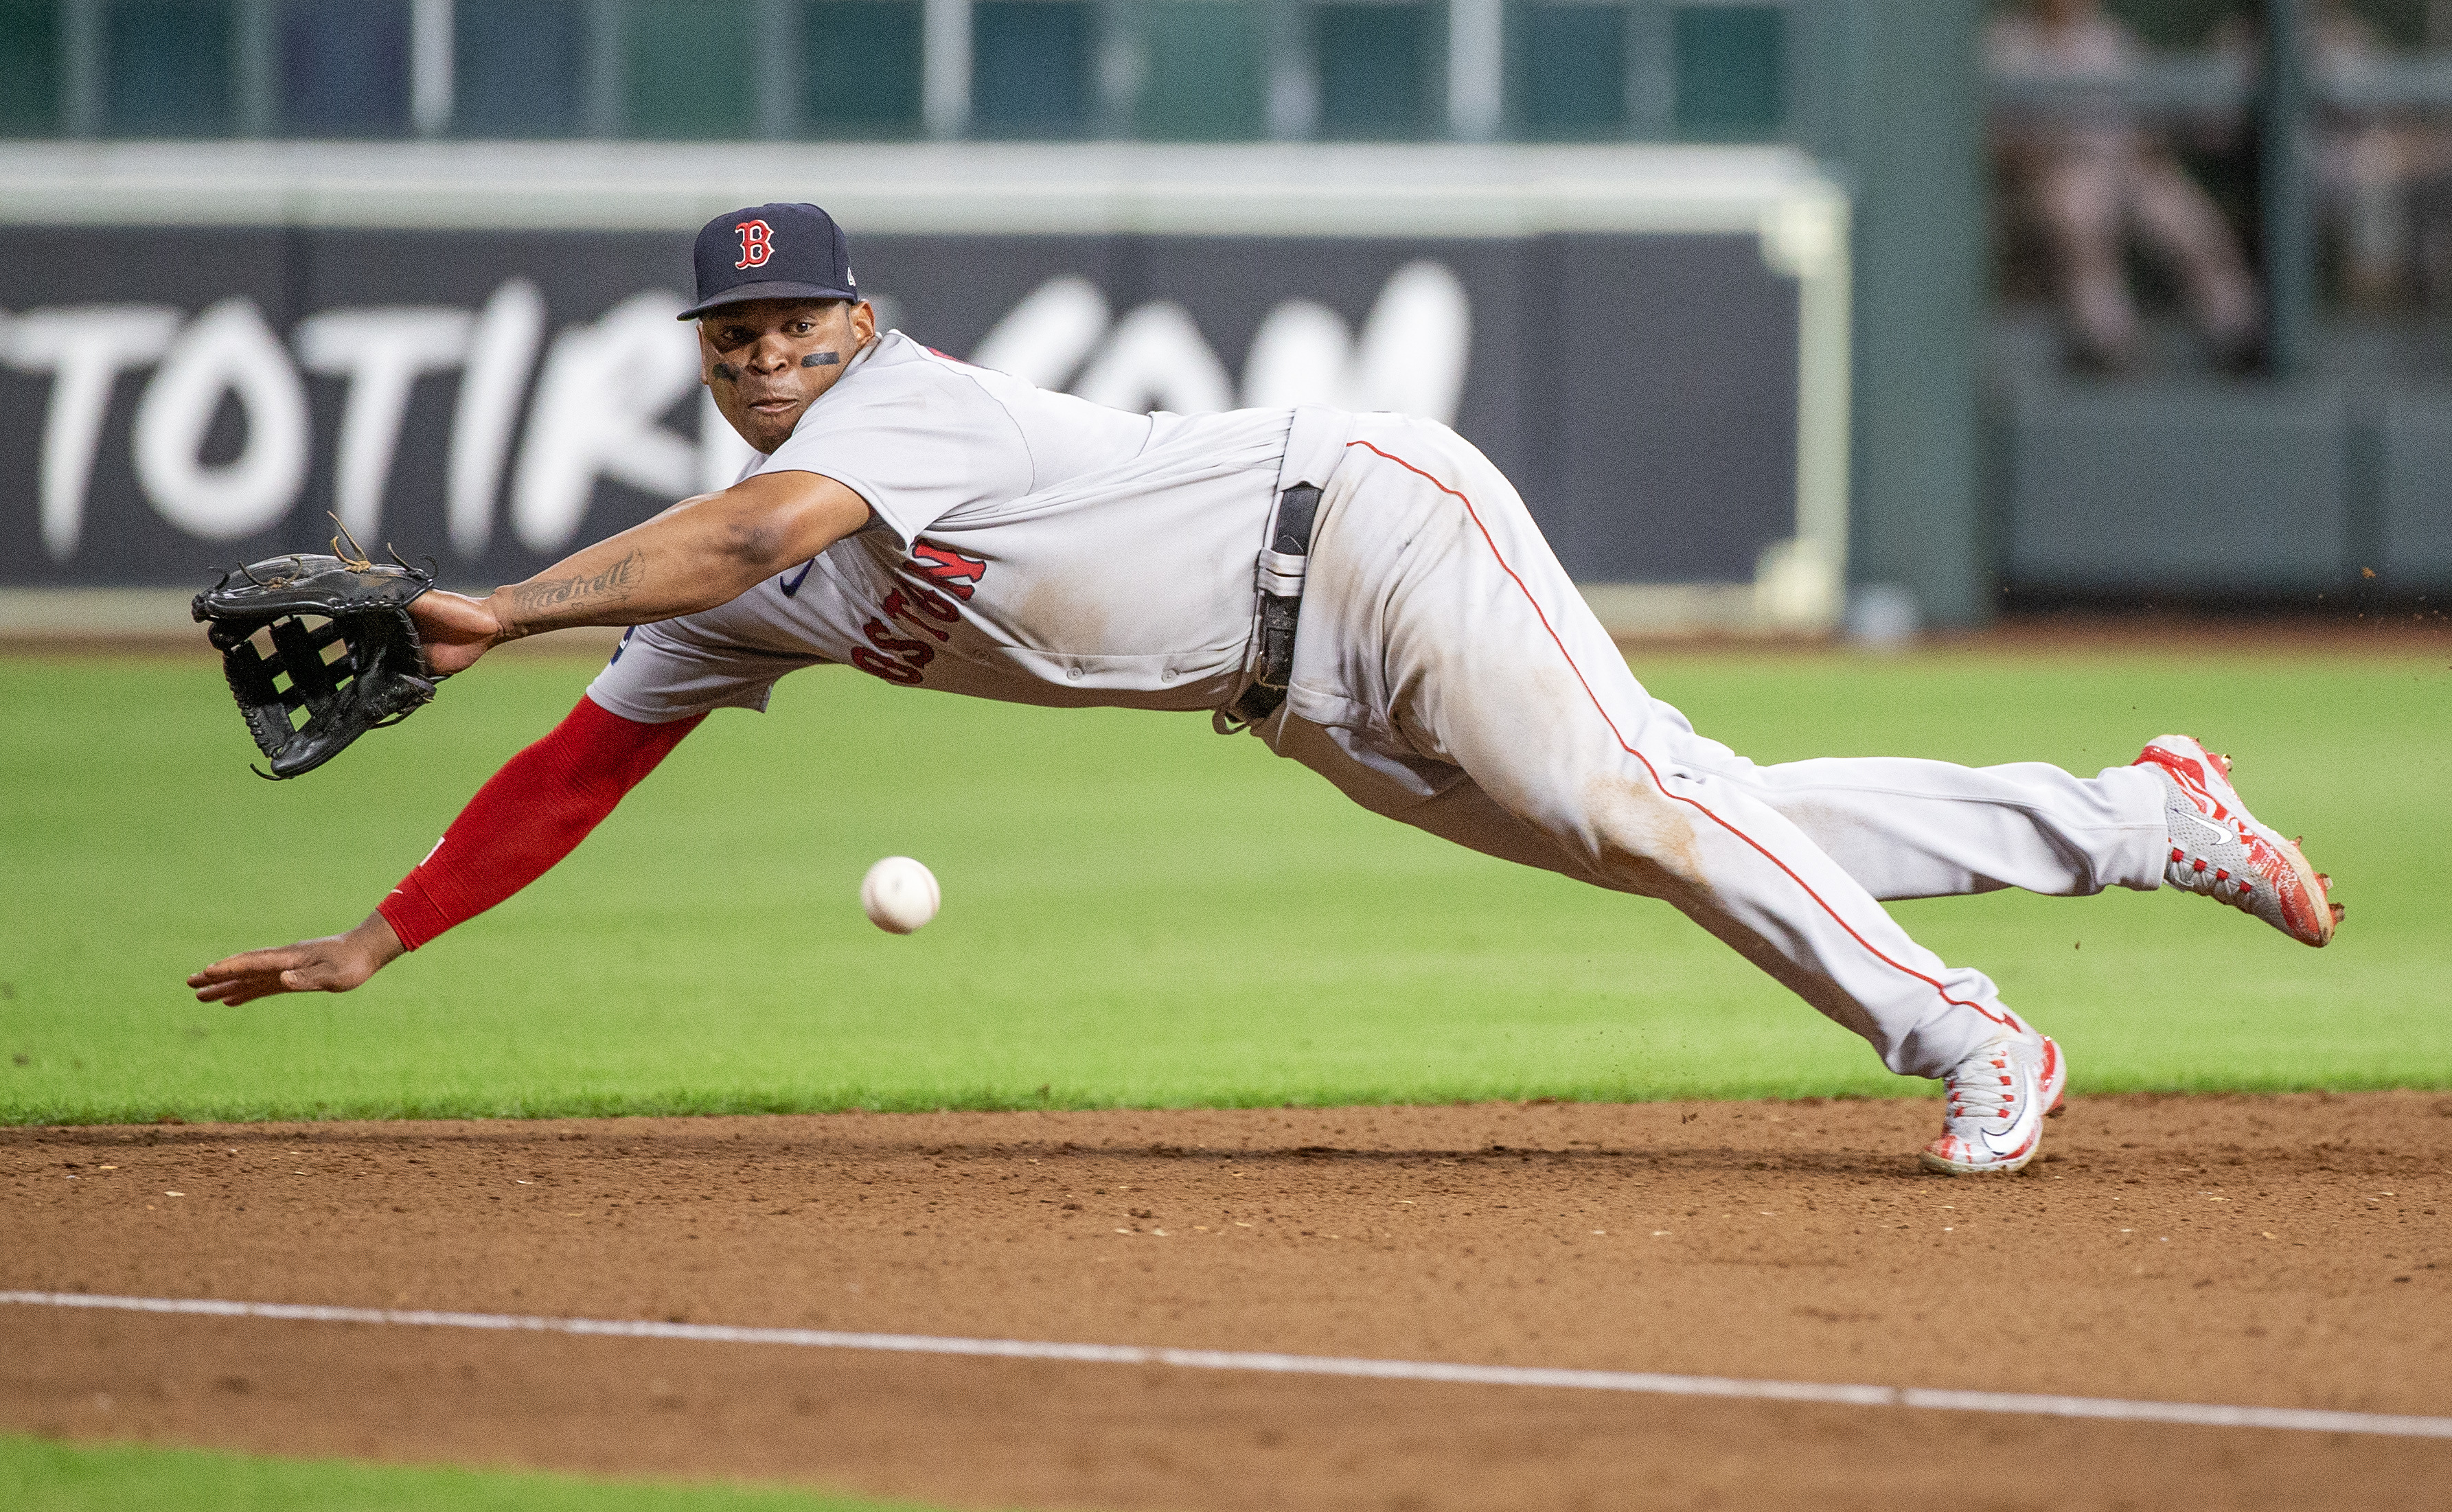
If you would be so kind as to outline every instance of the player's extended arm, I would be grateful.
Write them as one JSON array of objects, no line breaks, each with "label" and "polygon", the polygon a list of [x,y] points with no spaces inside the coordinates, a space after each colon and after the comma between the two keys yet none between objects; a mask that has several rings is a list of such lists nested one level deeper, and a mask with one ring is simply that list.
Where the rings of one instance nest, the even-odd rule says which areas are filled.
[{"label": "player's extended arm", "polygon": [[584,698],[552,732],[517,754],[480,789],[432,850],[363,923],[347,933],[237,955],[207,966],[187,979],[199,1000],[235,1005],[287,991],[349,991],[400,955],[511,896],[566,856],[705,716],[652,725],[623,718]]},{"label": "player's extended arm", "polygon": [[625,626],[649,623],[726,604],[767,578],[813,557],[865,524],[870,511],[857,493],[831,478],[800,470],[755,475],[727,489],[685,501],[644,523],[583,549],[525,582],[498,588],[483,599],[439,590],[426,591],[410,606],[432,670],[441,674],[464,670],[494,645],[543,631],[579,626]]}]

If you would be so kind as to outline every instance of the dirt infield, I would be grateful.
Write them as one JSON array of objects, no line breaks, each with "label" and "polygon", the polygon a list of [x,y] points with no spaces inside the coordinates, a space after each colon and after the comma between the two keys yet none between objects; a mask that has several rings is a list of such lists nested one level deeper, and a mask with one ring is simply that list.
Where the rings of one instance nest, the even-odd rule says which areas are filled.
[{"label": "dirt infield", "polygon": [[[2452,1410],[2452,1096],[2080,1099],[2025,1177],[1960,1182],[1921,1176],[1907,1158],[1936,1116],[1930,1102],[892,1116],[0,1130],[0,1288],[438,1308],[1614,1369],[2442,1415]],[[971,1505],[1209,1508],[1703,1506],[2279,1506],[2445,1503],[2452,1442],[1487,1386],[1280,1378],[1122,1366],[71,1311],[0,1306],[0,1423],[53,1434],[217,1444],[268,1452],[788,1480]]]}]

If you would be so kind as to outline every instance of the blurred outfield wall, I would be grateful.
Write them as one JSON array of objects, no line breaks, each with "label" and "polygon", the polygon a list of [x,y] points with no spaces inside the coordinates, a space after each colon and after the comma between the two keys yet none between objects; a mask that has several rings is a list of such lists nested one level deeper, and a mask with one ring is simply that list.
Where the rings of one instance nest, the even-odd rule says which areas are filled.
[{"label": "blurred outfield wall", "polygon": [[[1979,0],[0,0],[0,224],[252,227],[277,253],[239,254],[224,242],[19,240],[0,254],[0,313],[65,298],[63,275],[115,305],[156,305],[114,339],[136,353],[108,388],[89,481],[154,529],[159,513],[136,478],[132,412],[160,360],[208,306],[215,258],[240,257],[280,288],[257,307],[306,391],[308,519],[366,476],[373,452],[341,447],[339,342],[364,323],[306,321],[366,308],[363,290],[336,303],[319,227],[362,229],[418,224],[405,203],[333,221],[311,186],[267,184],[265,161],[289,147],[385,146],[413,184],[423,176],[474,190],[505,162],[495,137],[566,150],[570,188],[625,187],[677,140],[720,169],[793,164],[803,189],[740,179],[725,204],[840,182],[840,169],[903,176],[914,139],[1041,144],[1086,173],[1109,172],[1126,139],[1283,145],[1268,159],[1296,202],[1336,198],[1343,182],[1302,154],[1354,140],[1406,143],[1424,178],[1414,198],[1440,204],[1442,149],[1484,186],[1520,174],[1486,144],[1783,146],[1808,159],[1847,206],[1844,302],[1850,319],[1843,373],[1747,372],[1741,400],[1697,428],[1714,369],[1609,364],[1548,395],[1566,365],[1496,363],[1481,345],[1487,331],[1526,327],[1506,291],[1562,290],[1541,307],[1572,334],[1674,330],[1692,293],[1685,272],[1625,263],[1599,295],[1565,288],[1539,264],[1569,244],[1536,219],[1508,231],[1515,249],[1499,260],[1519,270],[1473,288],[1475,347],[1455,419],[1525,482],[1578,572],[1623,583],[1635,570],[1559,512],[1539,456],[1508,448],[1549,426],[1549,460],[1622,467],[1631,431],[1675,438],[1691,454],[1664,479],[1658,516],[1693,542],[1640,567],[1645,580],[1715,587],[1644,598],[1655,613],[1761,617],[1727,562],[1778,538],[1712,533],[1718,513],[1773,509],[1762,480],[1783,466],[1769,447],[1767,385],[1800,399],[1844,394],[1844,426],[1797,424],[1796,534],[1783,623],[1818,623],[1809,607],[1841,559],[1849,582],[1907,588],[1929,624],[1981,619],[1993,602],[1976,444],[1977,353],[1983,322]],[[435,241],[417,253],[433,277],[463,281],[391,296],[440,305],[469,318],[395,332],[396,349],[431,363],[410,383],[384,508],[451,510],[435,469],[459,466],[461,541],[475,527],[471,457],[434,461],[437,403],[455,410],[453,356],[470,330],[502,334],[519,301]],[[0,322],[0,440],[24,449],[29,410],[55,372],[37,334]],[[1331,309],[1358,336],[1402,260],[1307,292],[1303,225],[1279,249],[1298,273],[1278,293]],[[1157,267],[1138,226],[1086,233],[1105,239],[1105,271],[1090,275],[1119,324],[1155,296],[1137,269]],[[628,468],[667,481],[643,490],[616,476],[590,499],[645,498],[677,477],[696,423],[677,410],[646,435]],[[1239,401],[1257,324],[1269,311],[1194,310]],[[0,514],[12,541],[40,543],[40,509],[22,462],[0,464]],[[578,318],[568,281],[534,280],[548,348]],[[39,627],[58,605],[0,587],[0,632]],[[600,209],[623,232],[655,235],[724,206],[686,196],[652,227]],[[11,547],[8,581],[76,581],[54,557]],[[159,291],[110,279],[113,259],[195,275]],[[925,312],[950,350],[985,316],[939,304]],[[1475,387],[1504,384],[1516,418],[1489,428]],[[1698,508],[1691,479],[1717,469],[1726,486]],[[261,336],[224,319],[216,329],[262,355]],[[1413,221],[1391,223],[1390,238],[1452,234]],[[345,180],[386,155],[333,157]],[[199,457],[226,461],[231,436],[208,435]],[[890,216],[860,227],[870,238],[903,236]],[[54,479],[52,538],[64,527],[66,486]],[[807,144],[798,155],[731,141]],[[664,286],[643,269],[629,292]]]},{"label": "blurred outfield wall", "polygon": [[448,582],[511,582],[687,494],[730,483],[747,453],[704,401],[688,326],[689,239],[706,215],[766,198],[811,198],[843,219],[863,286],[892,324],[940,348],[1117,407],[1185,411],[1310,402],[1414,412],[1452,422],[1516,480],[1572,573],[1620,627],[1821,629],[1839,610],[1847,545],[1849,269],[1846,197],[1804,154],[1779,147],[888,145],[846,152],[782,146],[222,143],[20,146],[0,158],[0,587],[193,587],[229,563],[324,545],[335,514],[369,547],[437,558]]}]

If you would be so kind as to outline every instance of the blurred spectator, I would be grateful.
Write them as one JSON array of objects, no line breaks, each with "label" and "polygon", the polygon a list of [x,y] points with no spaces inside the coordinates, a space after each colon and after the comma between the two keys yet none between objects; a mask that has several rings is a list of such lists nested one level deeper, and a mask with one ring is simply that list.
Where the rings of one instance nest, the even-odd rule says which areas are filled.
[{"label": "blurred spectator", "polygon": [[[2304,60],[2320,96],[2334,99],[2317,109],[2311,130],[2315,187],[2322,213],[2338,249],[2343,290],[2354,304],[2391,304],[2402,292],[2412,243],[2409,189],[2424,133],[2388,124],[2381,111],[2337,104],[2343,91],[2353,94],[2390,56],[2375,30],[2343,0],[2323,0],[2304,15]],[[2213,32],[2213,48],[2233,58],[2249,77],[2259,76],[2264,67],[2264,17],[2245,12],[2226,20]]]},{"label": "blurred spectator", "polygon": [[[2447,249],[2447,193],[2452,191],[2452,133],[2414,113],[2355,109],[2335,104],[2322,111],[2316,144],[2317,191],[2339,248],[2343,293],[2354,303],[2374,306],[2395,305],[2414,292],[2430,297],[2440,295]],[[2329,94],[2355,96],[2360,86],[2390,63],[2392,55],[2374,28],[2342,0],[2328,0],[2309,22],[2310,58],[2314,73]]]},{"label": "blurred spectator", "polygon": [[[2405,169],[2397,132],[2375,112],[2332,106],[2322,110],[2316,135],[2316,171],[2319,196],[2340,248],[2343,290],[2354,303],[2387,304],[2401,292],[2410,238]],[[2336,0],[2310,15],[2306,29],[2311,70],[2322,87],[2354,86],[2386,55],[2373,29]]]},{"label": "blurred spectator", "polygon": [[[1997,135],[2005,196],[2044,235],[2055,289],[2068,322],[2073,363],[2096,370],[2124,370],[2138,357],[2138,316],[2123,256],[2130,236],[2167,265],[2218,368],[2238,372],[2261,366],[2264,348],[2258,292],[2237,240],[2211,199],[2184,170],[2166,145],[2144,128],[2110,88],[2097,94],[2068,93],[2059,108],[2004,112]],[[2031,0],[1995,18],[1987,34],[1987,62],[1994,75],[2025,81],[2116,86],[2135,69],[2140,46],[2126,27],[2104,13],[2099,0]]]}]

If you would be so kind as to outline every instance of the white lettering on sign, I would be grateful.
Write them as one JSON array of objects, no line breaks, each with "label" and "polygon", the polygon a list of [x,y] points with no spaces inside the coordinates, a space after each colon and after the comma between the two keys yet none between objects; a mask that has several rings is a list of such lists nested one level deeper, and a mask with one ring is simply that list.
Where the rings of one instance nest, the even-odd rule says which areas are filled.
[{"label": "white lettering on sign", "polygon": [[976,365],[1006,373],[1042,388],[1062,390],[1109,328],[1113,318],[1106,296],[1086,279],[1068,275],[1048,280],[1007,312],[978,347],[970,360]]},{"label": "white lettering on sign", "polygon": [[1317,404],[1358,410],[1391,410],[1453,423],[1471,350],[1470,301],[1460,280],[1442,264],[1423,259],[1396,270],[1374,302],[1357,343],[1340,315],[1311,301],[1291,300],[1278,305],[1261,324],[1245,365],[1242,404],[1255,408]]},{"label": "white lettering on sign", "polygon": [[[650,289],[546,340],[546,300],[530,279],[509,277],[475,310],[441,306],[341,308],[308,314],[283,343],[248,299],[221,300],[189,322],[176,308],[138,303],[0,312],[0,366],[50,377],[38,469],[39,537],[53,561],[74,561],[85,542],[91,486],[115,386],[123,375],[159,362],[137,405],[129,442],[137,478],[152,507],[175,528],[209,542],[240,539],[270,528],[297,507],[315,443],[300,368],[346,381],[335,447],[334,512],[370,546],[379,533],[417,378],[460,368],[445,460],[444,527],[456,555],[475,561],[496,548],[496,516],[506,490],[515,539],[529,550],[557,554],[575,544],[600,483],[609,479],[664,501],[728,487],[754,456],[705,397],[681,408],[698,377],[698,351],[676,294]],[[1466,375],[1473,329],[1469,297],[1453,270],[1427,258],[1395,269],[1356,331],[1334,308],[1305,298],[1283,299],[1259,322],[1237,382],[1185,304],[1159,299],[1118,313],[1091,279],[1069,273],[1045,280],[1004,314],[974,350],[973,362],[1116,408],[1190,412],[1303,404],[1403,411],[1453,423]],[[235,404],[246,438],[236,457],[207,463],[203,452],[217,413]]]},{"label": "white lettering on sign", "polygon": [[[1434,260],[1418,260],[1399,268],[1382,288],[1357,338],[1343,317],[1314,300],[1289,299],[1275,306],[1260,324],[1245,362],[1239,403],[1252,408],[1314,404],[1362,410],[1394,410],[1453,423],[1470,359],[1471,313],[1468,292],[1452,269]],[[1226,408],[1238,402],[1221,362],[1184,306],[1169,301],[1147,303],[1116,323],[1105,296],[1085,279],[1068,274],[1046,281],[1009,311],[978,346],[971,361],[1038,384],[1121,408],[1196,413]]]},{"label": "white lettering on sign", "polygon": [[698,492],[706,493],[721,491],[740,481],[752,460],[763,460],[732,428],[717,407],[711,389],[702,388],[699,409]]},{"label": "white lettering on sign", "polygon": [[658,418],[700,380],[695,337],[676,318],[686,303],[666,290],[634,294],[592,324],[568,328],[556,336],[544,360],[514,477],[512,522],[519,542],[536,551],[558,551],[573,540],[601,477],[608,477],[670,500],[688,495],[700,473],[696,445],[658,424]]},{"label": "white lettering on sign", "polygon": [[456,554],[466,560],[482,556],[490,543],[498,495],[524,393],[542,341],[544,320],[544,300],[533,282],[512,277],[498,287],[477,316],[457,399],[448,448],[445,507],[446,533]]},{"label": "white lettering on sign", "polygon": [[1384,287],[1365,323],[1355,362],[1355,408],[1396,411],[1453,424],[1463,389],[1470,356],[1471,316],[1469,297],[1461,280],[1443,264],[1422,259],[1400,268]]},{"label": "white lettering on sign", "polygon": [[79,544],[91,471],[114,381],[123,370],[151,363],[168,348],[181,321],[179,310],[150,305],[35,309],[0,327],[0,360],[18,369],[53,374],[46,414],[39,475],[40,535],[47,552],[55,562],[71,559]]},{"label": "white lettering on sign", "polygon": [[[216,541],[249,537],[277,524],[296,502],[308,464],[308,410],[302,380],[280,341],[250,300],[231,298],[209,308],[177,337],[141,399],[135,416],[133,451],[138,480],[162,516],[194,536]],[[207,464],[199,454],[225,393],[236,399],[246,418],[247,442],[238,456],[226,463]]]},{"label": "white lettering on sign", "polygon": [[1173,301],[1143,304],[1118,324],[1104,348],[1091,362],[1072,389],[1081,398],[1117,408],[1136,411],[1163,410],[1185,414],[1219,411],[1232,407],[1232,384],[1224,367],[1204,339],[1189,311]]},{"label": "white lettering on sign", "polygon": [[1353,388],[1355,335],[1343,317],[1318,303],[1300,299],[1281,302],[1263,318],[1244,365],[1242,402],[1253,408],[1316,404],[1343,407]]},{"label": "white lettering on sign", "polygon": [[459,367],[467,353],[473,321],[465,310],[430,308],[372,308],[326,311],[301,322],[294,335],[301,361],[309,371],[346,377],[347,390],[338,441],[335,496],[337,520],[353,535],[372,543],[379,533],[383,497],[401,427],[416,378],[425,373]]}]

